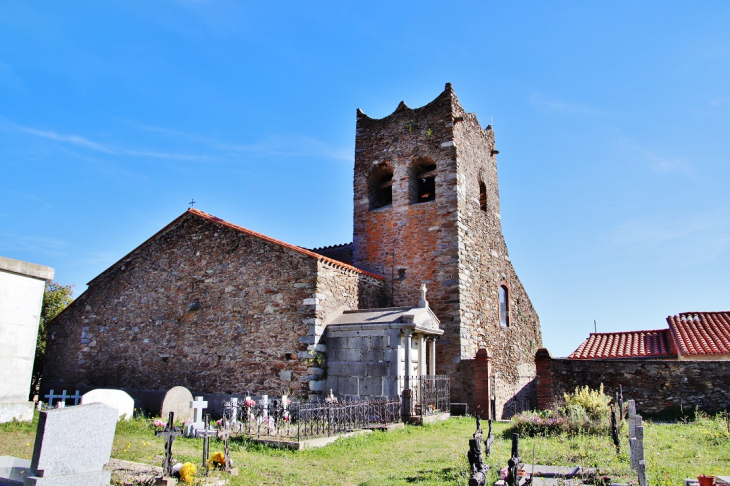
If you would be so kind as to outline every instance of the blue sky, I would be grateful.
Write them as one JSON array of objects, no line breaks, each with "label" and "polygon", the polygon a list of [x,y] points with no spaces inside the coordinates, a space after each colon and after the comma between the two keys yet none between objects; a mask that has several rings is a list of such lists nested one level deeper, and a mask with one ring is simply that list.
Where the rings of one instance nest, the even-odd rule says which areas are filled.
[{"label": "blue sky", "polygon": [[512,261],[541,319],[544,343],[554,355],[568,355],[592,332],[594,318],[600,331],[664,328],[666,316],[686,311],[729,310],[730,240],[730,147],[730,3],[724,2],[406,2],[249,2],[190,0],[70,2],[9,0],[0,6],[0,255],[52,266],[59,282],[74,284],[78,296],[87,282],[186,210],[192,197],[200,210],[300,246],[314,247],[351,241],[355,112],[358,107],[372,117],[388,116],[402,99],[412,108],[427,104],[451,81],[463,106],[486,125],[493,119],[497,142],[503,228]]}]

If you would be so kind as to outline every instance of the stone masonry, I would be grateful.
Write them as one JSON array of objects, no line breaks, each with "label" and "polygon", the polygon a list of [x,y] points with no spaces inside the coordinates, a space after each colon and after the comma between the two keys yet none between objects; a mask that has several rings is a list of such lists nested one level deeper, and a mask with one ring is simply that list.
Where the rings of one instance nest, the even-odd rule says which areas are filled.
[{"label": "stone masonry", "polygon": [[553,401],[561,401],[564,393],[573,392],[576,387],[588,386],[594,390],[602,383],[606,393],[612,396],[622,387],[624,400],[635,399],[638,414],[656,414],[666,410],[687,411],[693,406],[712,413],[730,408],[730,361],[723,360],[713,361],[702,360],[690,361],[671,359],[593,359],[587,360],[565,359],[553,359],[544,347],[537,352],[538,377],[537,382],[539,409],[549,408]]},{"label": "stone masonry", "polygon": [[315,363],[322,329],[320,325],[327,313],[341,307],[380,306],[382,279],[233,225],[196,210],[188,211],[89,283],[89,289],[51,323],[43,382],[45,389],[112,387],[128,389],[134,397],[136,391],[165,391],[175,385],[185,386],[197,393],[267,393],[289,389],[299,397],[321,390],[324,383]]},{"label": "stone masonry", "polygon": [[[448,83],[443,93],[425,107],[411,110],[402,102],[394,113],[382,119],[371,119],[358,109],[354,182],[354,222],[353,257],[355,265],[384,275],[388,305],[405,306],[423,282],[429,287],[429,301],[445,332],[438,345],[437,374],[450,374],[452,401],[464,401],[474,407],[474,359],[478,348],[487,348],[492,357],[492,369],[496,376],[497,415],[501,416],[506,403],[535,378],[534,353],[542,344],[538,317],[512,266],[501,229],[494,132],[490,126],[483,130],[475,115],[464,111]],[[507,288],[509,325],[500,324],[499,287]]]}]

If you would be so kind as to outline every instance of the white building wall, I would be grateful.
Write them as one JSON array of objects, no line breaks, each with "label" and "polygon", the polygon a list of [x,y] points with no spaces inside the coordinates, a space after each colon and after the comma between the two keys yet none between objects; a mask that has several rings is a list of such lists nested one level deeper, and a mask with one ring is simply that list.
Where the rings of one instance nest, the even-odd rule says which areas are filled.
[{"label": "white building wall", "polygon": [[0,256],[0,423],[10,421],[15,418],[19,420],[32,420],[33,403],[28,401],[44,289],[45,281],[53,278],[54,270],[48,267],[6,258]]}]

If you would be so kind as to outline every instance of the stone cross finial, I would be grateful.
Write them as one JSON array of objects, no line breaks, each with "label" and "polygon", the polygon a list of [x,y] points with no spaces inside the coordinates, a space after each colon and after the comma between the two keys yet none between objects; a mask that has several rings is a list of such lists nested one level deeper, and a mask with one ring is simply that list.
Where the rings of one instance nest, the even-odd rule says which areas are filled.
[{"label": "stone cross finial", "polygon": [[420,290],[420,299],[418,303],[418,307],[420,308],[424,308],[428,307],[428,302],[426,299],[426,295],[427,289],[425,283],[422,283]]}]

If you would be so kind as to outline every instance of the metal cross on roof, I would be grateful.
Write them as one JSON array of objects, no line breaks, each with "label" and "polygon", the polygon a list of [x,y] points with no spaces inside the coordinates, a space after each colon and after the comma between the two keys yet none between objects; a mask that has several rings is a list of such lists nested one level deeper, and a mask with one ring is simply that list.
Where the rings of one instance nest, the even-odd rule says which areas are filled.
[{"label": "metal cross on roof", "polygon": [[194,204],[197,202],[193,200],[195,199],[190,199],[192,200],[188,203],[192,209],[193,206],[194,208]]}]

